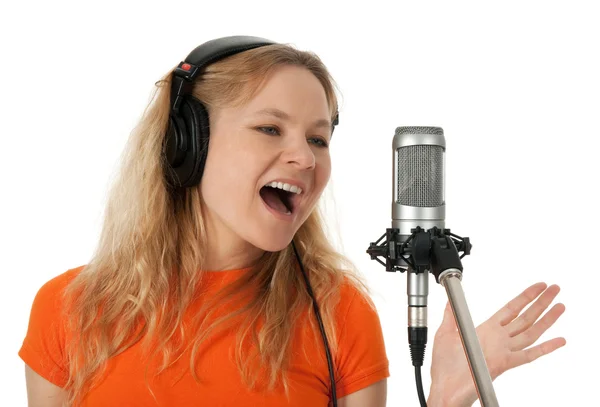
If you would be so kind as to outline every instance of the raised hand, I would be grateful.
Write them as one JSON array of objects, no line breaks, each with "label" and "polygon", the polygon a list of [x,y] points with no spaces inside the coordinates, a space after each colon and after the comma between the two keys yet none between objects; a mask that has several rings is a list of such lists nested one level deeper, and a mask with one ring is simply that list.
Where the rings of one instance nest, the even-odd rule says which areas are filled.
[{"label": "raised hand", "polygon": [[[533,361],[556,350],[566,344],[566,340],[560,336],[531,347],[558,319],[565,310],[565,306],[560,303],[554,305],[542,318],[537,320],[549,306],[560,291],[557,285],[548,286],[544,283],[538,283],[531,286],[503,307],[490,318],[476,328],[477,333],[492,380],[508,370]],[[454,406],[458,407],[471,406],[478,398],[451,308],[448,302],[443,320],[434,338],[431,372],[431,388],[428,403],[430,407]],[[534,300],[536,300],[524,313],[520,312]]]}]

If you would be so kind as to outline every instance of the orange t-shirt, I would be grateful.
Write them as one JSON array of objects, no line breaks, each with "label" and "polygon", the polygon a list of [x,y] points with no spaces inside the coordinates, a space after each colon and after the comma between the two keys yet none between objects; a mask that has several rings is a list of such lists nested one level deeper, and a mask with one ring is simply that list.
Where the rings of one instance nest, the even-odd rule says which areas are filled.
[{"label": "orange t-shirt", "polygon": [[[178,361],[157,376],[148,373],[148,381],[160,407],[211,406],[280,406],[315,407],[328,405],[330,381],[324,346],[320,335],[306,334],[306,329],[295,330],[300,350],[293,353],[288,374],[290,397],[288,401],[280,384],[272,391],[247,389],[232,358],[236,332],[232,329],[213,335],[200,344],[196,370],[201,383],[195,381],[189,370],[191,348],[185,351]],[[349,284],[343,284],[341,294],[341,300],[336,310],[338,331],[339,351],[334,361],[337,395],[338,399],[390,376],[388,364],[379,316]],[[27,334],[18,353],[25,363],[44,378],[60,387],[64,387],[67,379],[67,369],[64,363],[64,347],[66,335],[60,316],[60,292],[84,266],[62,273],[45,283],[38,291],[33,302]],[[157,406],[144,381],[145,362],[141,356],[141,340],[124,352],[110,359],[104,376],[98,386],[92,389],[84,399],[82,407],[120,406],[124,407]],[[204,295],[209,295],[247,270],[208,272],[202,283]],[[301,351],[302,345],[306,345],[306,353]],[[308,320],[299,320],[308,327]]]}]

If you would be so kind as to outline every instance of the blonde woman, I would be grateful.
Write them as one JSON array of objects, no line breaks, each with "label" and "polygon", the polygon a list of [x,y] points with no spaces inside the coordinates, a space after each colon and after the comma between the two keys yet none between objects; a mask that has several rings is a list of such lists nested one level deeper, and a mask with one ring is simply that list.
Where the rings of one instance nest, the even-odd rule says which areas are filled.
[{"label": "blonde woman", "polygon": [[[330,147],[338,109],[333,79],[317,55],[260,38],[235,36],[205,42],[156,83],[157,91],[126,146],[120,174],[111,190],[98,247],[89,263],[66,271],[42,285],[33,302],[28,331],[19,354],[25,363],[29,407],[92,406],[305,406],[385,407],[389,367],[379,319],[367,287],[349,260],[337,253],[326,238],[323,221],[317,205],[331,174]],[[558,287],[540,283],[528,288],[477,329],[492,377],[551,352],[566,343],[561,337],[531,347],[565,310],[559,303],[536,322],[558,293]],[[429,407],[471,405],[477,397],[449,307],[434,340]],[[534,304],[519,317],[520,311],[537,298]]]}]

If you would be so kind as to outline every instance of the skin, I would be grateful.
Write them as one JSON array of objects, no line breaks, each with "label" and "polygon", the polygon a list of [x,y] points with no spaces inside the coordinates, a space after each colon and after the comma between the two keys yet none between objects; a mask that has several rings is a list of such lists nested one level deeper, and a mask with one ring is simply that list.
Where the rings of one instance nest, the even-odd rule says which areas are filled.
[{"label": "skin", "polygon": [[[226,270],[250,266],[266,251],[278,251],[289,245],[296,232],[314,208],[330,177],[331,163],[328,145],[331,134],[329,120],[330,115],[324,89],[314,75],[304,67],[286,66],[278,69],[257,95],[246,106],[219,109],[211,113],[211,137],[201,188],[206,207],[205,217],[209,236],[208,261],[206,268],[210,270]],[[277,220],[266,208],[258,192],[265,184],[280,178],[290,178],[300,180],[306,185],[299,205],[293,212],[291,222]],[[289,114],[289,120],[257,112],[269,108],[275,108]],[[321,126],[314,126],[318,120],[326,123]]]},{"label": "skin", "polygon": [[[329,110],[324,90],[316,78],[305,68],[286,66],[277,70],[258,94],[245,106],[215,110],[210,114],[211,138],[201,189],[205,202],[203,209],[209,236],[207,270],[218,271],[237,269],[252,265],[266,251],[278,251],[289,245],[294,235],[315,206],[330,177],[331,161],[327,145],[330,140]],[[532,347],[542,334],[550,328],[565,311],[564,304],[556,304],[540,318],[558,294],[560,287],[537,283],[525,290],[476,329],[492,377],[548,354],[565,345],[565,338],[555,338]],[[432,382],[428,402],[428,407],[461,407],[473,405],[477,397],[455,322],[451,310],[447,306],[443,321],[434,338],[431,372]],[[279,178],[300,179],[305,185],[303,196],[289,221],[278,220],[265,207],[258,192],[266,183]],[[66,392],[25,366],[29,407],[59,407]],[[387,395],[387,380],[383,380],[339,399],[338,407],[385,407]],[[266,108],[275,108],[287,113],[288,119],[255,113]],[[317,121],[328,122],[316,127]]]}]

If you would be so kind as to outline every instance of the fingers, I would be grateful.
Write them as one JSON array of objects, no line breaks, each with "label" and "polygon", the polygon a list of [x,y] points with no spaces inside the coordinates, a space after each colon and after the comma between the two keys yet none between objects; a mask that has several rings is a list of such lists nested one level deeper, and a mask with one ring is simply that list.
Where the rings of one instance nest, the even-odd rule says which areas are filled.
[{"label": "fingers", "polygon": [[492,318],[493,318],[499,322],[502,327],[506,325],[516,318],[526,305],[536,299],[543,291],[547,287],[546,283],[540,282],[529,287],[499,310]]},{"label": "fingers", "polygon": [[512,353],[509,363],[509,369],[528,363],[532,362],[540,357],[548,354],[565,345],[567,341],[561,337],[552,339],[534,347],[530,348],[520,351]]},{"label": "fingers", "polygon": [[529,328],[549,306],[560,291],[560,287],[556,285],[552,285],[547,289],[544,292],[524,313],[517,318],[507,324],[506,328],[511,338],[523,332]]},{"label": "fingers", "polygon": [[509,346],[512,351],[519,351],[535,343],[541,336],[545,332],[553,325],[564,312],[566,307],[560,303],[555,305],[535,324],[524,332],[511,339]]}]

